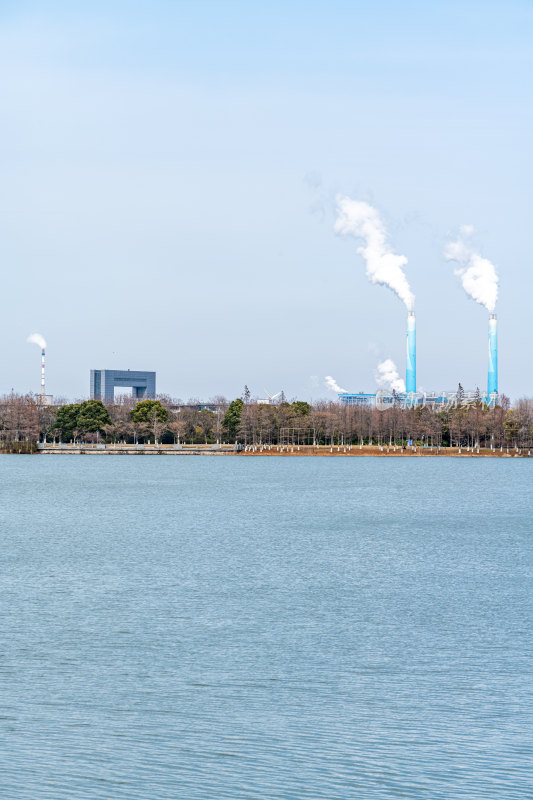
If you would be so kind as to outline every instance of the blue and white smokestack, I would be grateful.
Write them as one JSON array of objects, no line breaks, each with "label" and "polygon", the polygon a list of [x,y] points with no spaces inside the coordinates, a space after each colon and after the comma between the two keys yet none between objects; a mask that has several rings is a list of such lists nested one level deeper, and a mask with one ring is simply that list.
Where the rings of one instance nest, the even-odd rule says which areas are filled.
[{"label": "blue and white smokestack", "polygon": [[497,331],[497,318],[496,314],[490,314],[489,321],[488,357],[488,382],[487,393],[490,401],[492,395],[498,395],[498,354]]},{"label": "blue and white smokestack", "polygon": [[416,393],[416,321],[414,311],[409,311],[407,323],[407,341],[406,364],[406,391],[407,395]]}]

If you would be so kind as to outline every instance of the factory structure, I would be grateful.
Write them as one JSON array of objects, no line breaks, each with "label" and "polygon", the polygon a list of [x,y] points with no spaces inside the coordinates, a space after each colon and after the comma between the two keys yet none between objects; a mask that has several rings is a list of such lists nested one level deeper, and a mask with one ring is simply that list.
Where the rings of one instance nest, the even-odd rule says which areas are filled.
[{"label": "factory structure", "polygon": [[43,406],[48,406],[52,405],[53,401],[53,397],[46,394],[45,383],[45,368],[46,352],[44,346],[41,351],[41,386],[40,393],[38,403]]},{"label": "factory structure", "polygon": [[[476,249],[471,238],[474,231],[473,225],[460,226],[457,241],[449,241],[444,250],[445,260],[455,262],[458,266],[454,271],[467,295],[489,312],[488,329],[488,373],[486,391],[464,391],[460,385],[456,391],[420,392],[417,385],[415,296],[411,290],[404,268],[408,261],[407,257],[394,252],[388,242],[387,230],[378,210],[366,202],[340,195],[336,198],[338,215],[334,227],[335,233],[344,236],[353,236],[359,243],[357,253],[362,256],[366,267],[366,275],[370,282],[390,289],[407,308],[407,317],[405,383],[401,380],[392,359],[387,359],[378,365],[376,376],[389,389],[380,389],[373,393],[352,393],[341,389],[332,376],[325,376],[326,386],[336,392],[341,404],[368,406],[383,410],[393,407],[409,408],[426,407],[438,410],[479,400],[491,408],[499,403],[498,374],[498,336],[496,310],[499,278],[495,266]],[[156,393],[156,372],[96,369],[90,371],[90,398],[113,404],[116,389],[129,388],[134,399],[154,398]],[[42,348],[41,391],[41,404],[52,401],[45,393],[45,338],[39,334],[30,334],[27,341]],[[266,397],[257,401],[264,405],[273,405],[282,392],[272,395],[265,390]]]},{"label": "factory structure", "polygon": [[34,397],[39,406],[49,406],[53,404],[53,397],[46,394],[45,375],[46,353],[46,342],[43,336],[37,332],[28,336],[27,341],[28,343],[37,345],[41,351],[41,370],[40,393]]},{"label": "factory structure", "polygon": [[[334,227],[335,233],[344,236],[353,236],[359,243],[357,253],[362,256],[366,267],[366,275],[370,282],[390,289],[407,308],[407,317],[405,382],[400,379],[393,361],[389,358],[379,364],[376,373],[378,384],[390,387],[371,393],[353,393],[341,389],[332,376],[325,376],[326,385],[336,393],[341,404],[369,406],[382,410],[392,407],[410,408],[427,407],[438,410],[479,400],[491,408],[497,405],[500,399],[498,384],[498,325],[495,310],[498,297],[498,274],[495,266],[476,249],[471,238],[475,228],[471,225],[460,226],[457,240],[448,242],[443,253],[446,260],[455,262],[458,266],[454,271],[467,295],[489,312],[488,329],[488,373],[486,391],[464,391],[460,385],[456,391],[428,392],[419,391],[417,385],[415,298],[403,269],[408,262],[407,257],[397,253],[390,247],[386,228],[379,212],[367,202],[337,195],[338,214]],[[156,398],[156,372],[141,371],[94,369],[90,373],[90,398],[113,404],[116,389],[129,388],[134,399]],[[40,404],[49,406],[53,399],[45,393],[45,354],[46,342],[42,334],[34,333],[26,341],[41,348],[41,383]],[[272,395],[265,390],[266,397],[258,400],[261,405],[273,405],[282,392]]]},{"label": "factory structure", "polygon": [[[480,395],[479,391],[464,391],[459,399],[457,390],[435,393],[417,391],[416,348],[416,320],[414,311],[409,311],[407,319],[406,348],[405,392],[398,392],[381,389],[373,393],[364,393],[338,392],[339,401],[344,404],[374,407],[383,410],[394,407],[409,408],[426,406],[435,409],[446,409],[461,403],[466,403],[480,400],[490,407],[494,407],[499,401],[498,380],[498,326],[496,313],[490,313],[488,327],[488,371],[486,392]],[[156,398],[156,372],[150,371],[116,370],[90,370],[90,398],[100,400],[106,403],[113,403],[116,389],[130,389],[132,396],[136,399]],[[45,365],[46,353],[43,339],[39,336],[39,341],[31,340],[41,346],[41,383],[38,401],[41,406],[53,405],[53,397],[46,394],[45,381]],[[267,392],[267,398],[258,402],[265,404],[274,404],[280,393],[271,396]]]},{"label": "factory structure", "polygon": [[[407,320],[405,392],[391,392],[384,390],[379,390],[374,393],[359,393],[339,392],[338,396],[341,403],[352,405],[361,405],[377,407],[382,410],[395,406],[406,408],[421,406],[444,409],[456,405],[458,401],[457,391],[430,393],[417,391],[416,368],[416,321],[414,311],[409,311]],[[499,398],[498,389],[498,345],[497,318],[495,313],[491,313],[489,317],[488,340],[488,373],[486,393],[482,393],[480,398],[478,392],[464,391],[460,401],[466,403],[481,399],[486,404],[490,407],[494,407],[498,402]]]}]

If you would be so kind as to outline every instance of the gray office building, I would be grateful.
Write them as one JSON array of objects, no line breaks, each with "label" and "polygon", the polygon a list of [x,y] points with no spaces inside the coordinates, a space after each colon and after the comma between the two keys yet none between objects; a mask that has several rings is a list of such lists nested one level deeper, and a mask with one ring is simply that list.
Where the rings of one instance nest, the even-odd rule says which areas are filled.
[{"label": "gray office building", "polygon": [[119,370],[90,370],[90,398],[113,403],[116,388],[131,388],[133,397],[139,399],[154,398],[156,393],[156,373],[145,371]]}]

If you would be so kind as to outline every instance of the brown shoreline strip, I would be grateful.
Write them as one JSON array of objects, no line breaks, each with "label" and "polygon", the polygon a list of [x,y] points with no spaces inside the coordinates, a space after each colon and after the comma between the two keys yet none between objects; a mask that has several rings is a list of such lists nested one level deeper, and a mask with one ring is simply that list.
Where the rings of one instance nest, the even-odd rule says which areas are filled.
[{"label": "brown shoreline strip", "polygon": [[336,446],[286,445],[259,445],[237,448],[232,445],[116,445],[94,444],[39,444],[37,454],[46,455],[183,455],[259,457],[281,456],[286,457],[390,457],[429,458],[427,457],[490,458],[531,457],[531,450],[511,448],[507,449],[473,448],[401,447],[369,445]]}]

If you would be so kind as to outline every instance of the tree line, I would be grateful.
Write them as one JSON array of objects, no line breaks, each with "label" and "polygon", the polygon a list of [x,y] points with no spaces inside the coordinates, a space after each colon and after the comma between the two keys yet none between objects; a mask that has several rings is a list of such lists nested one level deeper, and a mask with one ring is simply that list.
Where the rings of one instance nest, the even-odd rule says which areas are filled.
[{"label": "tree line", "polygon": [[0,442],[5,451],[14,443],[30,445],[39,441],[70,442],[146,443],[151,442],[193,444],[235,443],[245,445],[370,445],[404,446],[409,443],[439,447],[513,447],[528,448],[533,446],[533,399],[524,398],[511,405],[505,397],[495,408],[489,408],[480,400],[462,404],[446,410],[417,407],[409,409],[393,406],[383,411],[363,405],[345,405],[337,402],[319,401],[312,404],[302,401],[288,402],[284,399],[276,405],[254,402],[245,392],[244,396],[229,402],[220,396],[204,407],[199,403],[182,404],[167,397],[136,402],[130,398],[106,405],[96,399],[53,407],[40,405],[38,396],[11,394],[0,399]]}]

